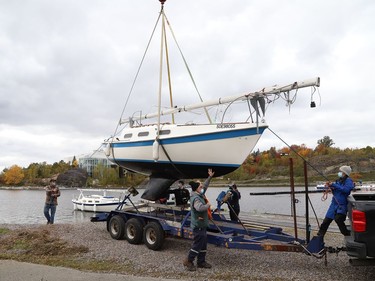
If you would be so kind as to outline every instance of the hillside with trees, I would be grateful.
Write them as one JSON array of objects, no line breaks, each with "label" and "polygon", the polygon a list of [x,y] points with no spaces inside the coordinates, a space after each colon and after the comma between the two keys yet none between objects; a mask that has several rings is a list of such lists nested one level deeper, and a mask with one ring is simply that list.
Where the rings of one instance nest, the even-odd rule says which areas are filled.
[{"label": "hillside with trees", "polygon": [[356,181],[375,181],[375,148],[369,147],[352,149],[350,148],[342,149],[333,147],[334,143],[332,139],[327,136],[317,141],[317,145],[314,149],[309,148],[304,145],[293,145],[279,149],[272,147],[268,150],[263,152],[257,151],[252,152],[240,168],[227,176],[234,180],[238,181],[259,182],[265,181],[278,182],[286,182],[290,176],[290,158],[293,158],[293,172],[297,182],[302,183],[304,175],[304,160],[307,164],[307,175],[310,181],[325,181],[326,177],[332,180],[336,178],[339,167],[343,165],[349,165],[352,169],[351,177]]},{"label": "hillside with trees", "polygon": [[[298,185],[304,182],[304,160],[307,164],[307,174],[310,183],[314,183],[318,181],[325,181],[326,176],[332,180],[336,178],[339,167],[343,165],[351,165],[353,172],[350,176],[356,181],[375,181],[375,148],[368,146],[364,148],[346,149],[335,148],[333,140],[330,137],[326,136],[317,141],[317,145],[314,149],[306,147],[305,145],[295,145],[280,148],[272,147],[268,150],[264,151],[255,151],[250,154],[239,169],[218,180],[223,182],[232,181],[240,182],[245,185],[272,184],[288,184],[290,175],[290,163],[292,158],[295,181]],[[78,164],[74,157],[72,163],[67,163],[63,161],[57,162],[53,164],[41,163],[32,163],[26,169],[15,165],[5,169],[0,174],[0,186],[45,186],[50,178],[59,176],[61,179],[70,177],[68,182],[85,182],[80,179],[80,181],[71,180],[71,171],[78,169]],[[114,166],[110,168],[99,165],[95,168],[92,177],[86,177],[86,186],[136,186],[146,179],[145,176],[128,173],[123,176],[118,167]],[[81,178],[82,174],[77,172]]]}]

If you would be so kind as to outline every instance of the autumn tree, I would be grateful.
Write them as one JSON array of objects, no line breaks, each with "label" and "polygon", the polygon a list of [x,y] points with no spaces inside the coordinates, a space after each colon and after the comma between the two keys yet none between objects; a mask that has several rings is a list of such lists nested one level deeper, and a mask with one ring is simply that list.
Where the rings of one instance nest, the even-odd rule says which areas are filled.
[{"label": "autumn tree", "polygon": [[10,185],[17,185],[20,183],[21,183],[25,176],[23,171],[22,168],[16,165],[14,165],[8,169],[4,174],[4,180],[5,184]]},{"label": "autumn tree", "polygon": [[30,183],[34,183],[35,179],[38,178],[39,168],[39,164],[35,163],[31,163],[25,171],[25,179]]},{"label": "autumn tree", "polygon": [[93,173],[93,178],[98,179],[100,184],[101,185],[106,186],[104,185],[114,184],[118,183],[119,178],[118,175],[118,169],[116,169],[109,167],[106,166],[101,163],[100,163],[94,168]]},{"label": "autumn tree", "polygon": [[302,146],[301,144],[300,151],[299,149],[298,154],[304,158],[305,159],[311,156],[312,154],[312,149],[308,148],[307,146],[303,144]]},{"label": "autumn tree", "polygon": [[51,173],[51,165],[46,163],[45,161],[39,164],[38,165],[38,177],[41,178],[46,178],[50,177]]},{"label": "autumn tree", "polygon": [[[66,161],[60,160],[60,162],[55,162],[52,166],[51,173],[54,174],[58,174],[63,173],[67,171],[71,168],[69,163],[64,162]],[[78,162],[77,165],[78,167]]]}]

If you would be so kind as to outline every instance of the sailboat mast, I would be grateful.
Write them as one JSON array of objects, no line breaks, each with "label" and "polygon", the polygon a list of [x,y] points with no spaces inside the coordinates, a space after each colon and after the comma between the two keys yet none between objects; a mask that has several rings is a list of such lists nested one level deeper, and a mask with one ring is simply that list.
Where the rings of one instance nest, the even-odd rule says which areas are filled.
[{"label": "sailboat mast", "polygon": [[[163,33],[162,38],[164,38],[165,51],[168,80],[169,93],[170,97],[170,108],[174,108],[173,97],[171,79],[170,70],[169,57],[167,39],[165,27],[165,20],[168,25],[170,29],[172,36],[174,39],[179,49],[184,62],[188,72],[190,76],[195,87],[201,102],[203,102],[191,73],[189,68],[183,55],[180,48],[179,47],[170,25],[166,16],[164,12],[164,4],[167,0],[158,0],[160,1],[162,6],[161,10],[162,20],[162,30],[163,28],[162,35]],[[206,114],[208,120],[211,125],[212,121],[210,116],[206,107],[204,107],[204,110]],[[174,112],[171,115],[172,120],[172,124],[175,124]]]},{"label": "sailboat mast", "polygon": [[157,139],[159,134],[160,128],[161,108],[162,83],[163,69],[163,61],[164,45],[165,27],[165,23],[163,14],[163,10],[164,6],[163,7],[164,2],[162,2],[161,12],[160,12],[162,15],[162,24],[160,48],[160,55],[159,78],[159,85],[158,104],[158,118],[157,122],[158,126]]},{"label": "sailboat mast", "polygon": [[[174,108],[173,101],[172,87],[171,80],[170,69],[169,56],[168,49],[167,38],[165,28],[165,15],[163,12],[163,20],[162,18],[163,23],[164,41],[165,49],[166,63],[167,69],[168,81],[170,100],[170,108]],[[173,113],[172,116],[172,124],[175,124],[174,115]]]},{"label": "sailboat mast", "polygon": [[165,25],[164,8],[164,4],[165,0],[160,0],[161,4],[161,9],[160,14],[162,17],[161,41],[160,44],[161,44],[160,49],[160,57],[159,78],[159,86],[158,103],[157,124],[157,130],[155,139],[153,143],[153,160],[157,162],[159,158],[159,136],[160,132],[161,110],[161,101],[163,74],[163,57],[165,38]]}]

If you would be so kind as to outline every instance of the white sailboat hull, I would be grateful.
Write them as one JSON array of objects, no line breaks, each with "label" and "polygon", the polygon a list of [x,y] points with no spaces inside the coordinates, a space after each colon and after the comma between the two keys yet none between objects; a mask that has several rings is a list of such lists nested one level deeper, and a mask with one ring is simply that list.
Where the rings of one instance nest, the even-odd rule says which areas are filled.
[{"label": "white sailboat hull", "polygon": [[214,169],[216,176],[224,175],[238,168],[243,162],[255,146],[264,130],[268,126],[264,125],[258,127],[253,123],[226,123],[224,124],[184,125],[177,125],[165,124],[160,127],[160,132],[158,144],[155,148],[154,140],[156,139],[157,125],[152,125],[139,127],[129,128],[123,132],[125,137],[116,141],[111,142],[107,152],[110,160],[129,170],[144,174],[173,179],[174,178],[184,178],[205,177],[207,173],[207,167]]}]

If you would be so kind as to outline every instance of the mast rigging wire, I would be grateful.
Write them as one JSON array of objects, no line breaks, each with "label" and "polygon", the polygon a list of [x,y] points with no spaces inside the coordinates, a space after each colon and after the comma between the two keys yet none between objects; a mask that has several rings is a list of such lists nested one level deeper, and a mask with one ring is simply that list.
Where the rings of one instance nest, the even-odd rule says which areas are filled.
[{"label": "mast rigging wire", "polygon": [[[330,180],[320,171],[315,167],[301,155],[294,149],[285,141],[279,136],[269,127],[267,128],[280,140],[293,152],[304,161],[321,176],[328,181]],[[308,196],[310,205],[314,213],[318,226],[320,227],[320,226],[315,209],[309,197]],[[332,194],[336,201],[338,201],[337,200],[333,194]]]},{"label": "mast rigging wire", "polygon": [[[164,16],[166,20],[168,26],[170,30],[172,36],[177,47],[184,62],[186,68],[188,72],[193,84],[196,91],[199,97],[201,102],[203,102],[203,100],[196,84],[192,74],[186,60],[180,47],[178,43],[174,33],[171,25],[165,13],[163,13]],[[212,124],[212,121],[210,116],[206,108],[207,107],[204,107],[206,115],[208,119],[210,124]]]},{"label": "mast rigging wire", "polygon": [[280,140],[292,151],[299,157],[304,161],[313,169],[321,176],[326,180],[329,181],[329,179],[320,171],[315,167],[301,155],[287,143],[279,136],[269,127],[267,128]]},{"label": "mast rigging wire", "polygon": [[113,138],[116,134],[118,129],[121,124],[121,120],[126,108],[134,88],[136,82],[140,72],[140,70],[142,66],[144,61],[150,45],[156,29],[163,11],[163,5],[162,8],[160,12],[149,39],[145,50],[141,60],[140,65],[139,65],[135,76],[133,80],[132,85],[129,92],[124,106],[122,110],[121,115],[114,132],[112,139],[113,141]]}]

